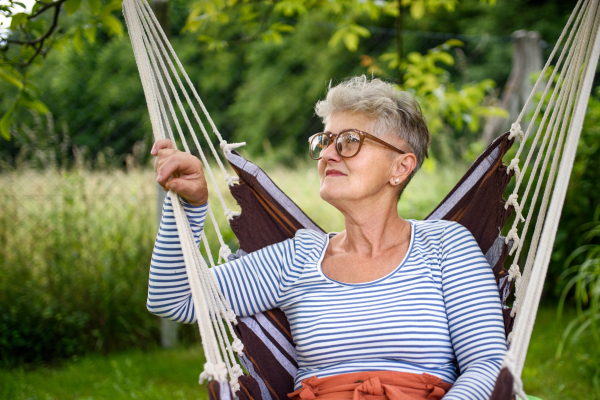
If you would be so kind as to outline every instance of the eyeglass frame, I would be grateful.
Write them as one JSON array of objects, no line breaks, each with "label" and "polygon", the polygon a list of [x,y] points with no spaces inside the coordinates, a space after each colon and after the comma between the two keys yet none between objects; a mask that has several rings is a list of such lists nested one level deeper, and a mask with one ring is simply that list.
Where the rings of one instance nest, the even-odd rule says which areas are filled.
[{"label": "eyeglass frame", "polygon": [[[325,150],[331,144],[331,138],[334,137],[335,148],[337,153],[343,158],[350,158],[354,157],[359,154],[359,153],[362,148],[363,143],[366,137],[367,138],[385,146],[401,154],[406,154],[407,152],[403,151],[388,143],[366,132],[351,128],[340,131],[339,133],[325,132],[321,132],[311,135],[308,140],[309,144],[309,150],[311,158],[316,161],[320,160],[322,157],[315,159],[312,154],[312,146],[311,146],[313,139],[319,135],[326,135],[330,141],[330,143],[322,150]],[[338,151],[337,141],[340,135],[347,132],[353,132],[358,133],[360,138],[359,147],[355,154],[351,156],[344,156]]]}]

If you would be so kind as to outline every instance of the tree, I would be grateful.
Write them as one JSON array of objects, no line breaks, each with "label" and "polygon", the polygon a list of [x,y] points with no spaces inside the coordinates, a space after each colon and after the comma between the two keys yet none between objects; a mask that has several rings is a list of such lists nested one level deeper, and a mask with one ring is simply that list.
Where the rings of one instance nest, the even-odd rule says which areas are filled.
[{"label": "tree", "polygon": [[[114,36],[122,36],[124,28],[121,22],[113,13],[121,9],[121,2],[117,0],[103,3],[103,0],[86,0],[86,7],[82,8],[82,0],[64,0],[48,1],[36,0],[31,10],[27,10],[26,4],[13,0],[8,0],[8,4],[0,4],[0,13],[11,20],[8,33],[0,39],[0,78],[14,86],[18,91],[11,106],[0,119],[0,133],[6,140],[10,140],[10,128],[17,106],[34,110],[45,115],[48,111],[47,106],[38,99],[38,90],[29,80],[28,67],[32,65],[41,65],[48,52],[53,48],[64,49],[65,46],[72,45],[78,53],[82,52],[84,39],[91,43],[95,42],[99,29],[106,34]],[[64,22],[64,14],[71,18]]]}]

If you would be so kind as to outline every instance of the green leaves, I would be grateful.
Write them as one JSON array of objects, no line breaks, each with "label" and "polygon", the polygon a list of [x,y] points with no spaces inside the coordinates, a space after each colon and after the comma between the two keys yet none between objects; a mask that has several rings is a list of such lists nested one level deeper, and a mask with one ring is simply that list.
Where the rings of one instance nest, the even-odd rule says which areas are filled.
[{"label": "green leaves", "polygon": [[80,7],[82,2],[82,0],[67,0],[64,4],[64,8],[67,14],[70,15],[74,14]]},{"label": "green leaves", "polygon": [[36,111],[41,114],[45,114],[49,111],[45,104],[36,98],[36,88],[30,84],[26,83],[23,75],[13,68],[9,67],[2,68],[0,64],[0,79],[1,79],[9,83],[18,89],[18,93],[13,103],[10,107],[8,111],[5,112],[0,120],[0,135],[7,140],[10,140],[10,127],[12,123],[14,114],[19,105],[26,108]]},{"label": "green leaves", "polygon": [[284,1],[277,2],[274,8],[274,11],[282,13],[284,16],[289,17],[293,16],[297,14],[299,15],[307,12],[307,7],[305,3],[309,3],[302,0],[282,0]]},{"label": "green leaves", "polygon": [[119,37],[123,36],[124,31],[123,26],[119,20],[113,15],[109,12],[103,12],[101,16],[100,15],[100,20],[107,29],[109,34],[115,35]]},{"label": "green leaves", "polygon": [[10,126],[12,122],[12,117],[14,112],[15,106],[13,106],[4,114],[0,120],[0,135],[7,140],[10,140],[11,136],[10,135]]},{"label": "green leaves", "polygon": [[329,46],[336,46],[342,40],[348,50],[353,52],[358,49],[359,39],[361,37],[370,37],[370,32],[365,28],[354,23],[348,23],[341,26],[332,36],[329,42]]},{"label": "green leaves", "polygon": [[88,25],[83,27],[83,33],[86,38],[88,42],[92,44],[95,43],[96,37],[97,28],[96,25],[91,24],[93,25]]},{"label": "green leaves", "polygon": [[11,73],[0,70],[0,79],[1,79],[15,86],[20,90],[23,89],[23,84],[20,78],[13,75]]},{"label": "green leaves", "polygon": [[80,55],[83,53],[83,47],[82,30],[81,28],[77,28],[74,33],[72,42],[74,50]]},{"label": "green leaves", "polygon": [[292,32],[296,29],[292,26],[284,23],[276,22],[270,26],[269,30],[265,32],[262,36],[264,41],[268,42],[270,41],[276,43],[281,43],[283,40],[282,33],[288,32]]},{"label": "green leaves", "polygon": [[28,14],[24,13],[18,13],[13,15],[12,16],[12,21],[11,19],[10,29],[14,31],[18,29],[19,25],[20,25],[24,24],[27,20]]},{"label": "green leaves", "polygon": [[88,4],[91,11],[93,15],[97,15],[100,13],[101,9],[101,0],[88,0]]}]

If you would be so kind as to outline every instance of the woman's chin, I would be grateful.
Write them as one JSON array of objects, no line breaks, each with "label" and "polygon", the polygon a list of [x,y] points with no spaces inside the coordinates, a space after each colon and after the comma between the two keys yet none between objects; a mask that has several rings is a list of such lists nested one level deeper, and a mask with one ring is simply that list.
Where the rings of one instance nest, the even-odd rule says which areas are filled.
[{"label": "woman's chin", "polygon": [[348,196],[348,189],[343,187],[332,187],[338,185],[326,185],[321,186],[320,193],[320,197],[325,201],[331,204],[336,203],[334,202],[342,200]]}]

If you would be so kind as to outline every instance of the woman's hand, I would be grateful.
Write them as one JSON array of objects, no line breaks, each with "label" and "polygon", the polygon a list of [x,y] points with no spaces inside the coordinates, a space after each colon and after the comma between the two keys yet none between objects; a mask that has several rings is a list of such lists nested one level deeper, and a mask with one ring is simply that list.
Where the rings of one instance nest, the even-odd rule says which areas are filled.
[{"label": "woman's hand", "polygon": [[198,158],[188,153],[182,152],[173,148],[172,142],[168,139],[162,139],[155,142],[150,153],[156,157],[154,167],[157,174],[156,180],[166,191],[172,190],[192,205],[197,206],[206,204],[208,200],[208,194],[207,183],[204,176],[202,164]]}]

